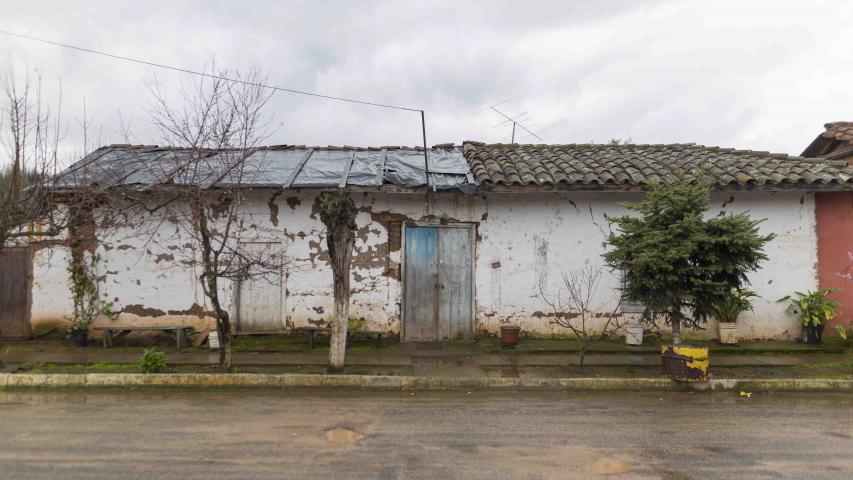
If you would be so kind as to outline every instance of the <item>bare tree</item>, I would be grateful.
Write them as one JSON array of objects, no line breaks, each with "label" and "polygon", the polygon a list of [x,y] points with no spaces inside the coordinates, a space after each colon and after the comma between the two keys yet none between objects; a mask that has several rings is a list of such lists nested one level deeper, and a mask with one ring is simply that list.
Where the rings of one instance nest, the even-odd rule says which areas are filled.
[{"label": "bare tree", "polygon": [[87,155],[102,145],[102,135],[103,125],[98,126],[97,136],[93,139],[90,132],[94,125],[95,119],[88,116],[86,99],[83,96],[82,103],[82,119],[78,117],[77,121],[81,129],[83,144],[83,156]]},{"label": "bare tree", "polygon": [[49,185],[58,168],[58,151],[60,142],[64,136],[61,125],[61,87],[54,112],[43,96],[42,79],[38,74],[34,78],[29,71],[25,72],[22,79],[17,76],[13,65],[8,63],[2,79],[2,98],[0,102],[0,141],[6,153],[6,161],[0,161],[0,241],[0,249],[17,240],[60,234],[68,217],[56,208],[55,200],[49,191]]},{"label": "bare tree", "polygon": [[179,227],[181,234],[190,237],[201,252],[195,265],[201,285],[215,317],[220,344],[220,366],[227,370],[231,369],[231,318],[222,297],[223,288],[229,283],[233,285],[254,276],[264,276],[281,269],[285,258],[282,251],[259,251],[240,248],[246,234],[243,224],[247,196],[246,181],[262,167],[249,161],[258,146],[273,130],[262,111],[273,93],[259,85],[265,82],[257,69],[244,73],[217,70],[214,63],[210,69],[211,76],[204,77],[189,87],[182,85],[179,101],[173,104],[156,81],[149,87],[153,100],[149,112],[153,123],[159,129],[166,144],[180,146],[173,150],[170,157],[148,165],[152,177],[161,180],[146,188],[144,194],[126,191],[123,198],[150,213],[167,210],[157,218],[169,217]]},{"label": "bare tree", "polygon": [[623,297],[620,290],[616,290],[616,299],[612,309],[607,312],[593,312],[596,294],[603,274],[603,267],[588,265],[582,269],[561,273],[562,282],[555,295],[549,295],[540,287],[540,296],[552,311],[552,323],[568,329],[580,339],[582,344],[579,354],[579,369],[583,371],[585,356],[594,344],[617,333],[626,325],[627,321],[622,312]]},{"label": "bare tree", "polygon": [[119,127],[115,132],[122,140],[126,144],[131,144],[135,143],[135,136],[132,132],[131,126],[132,122],[132,117],[129,117],[126,122],[120,109],[119,108],[118,113]]}]

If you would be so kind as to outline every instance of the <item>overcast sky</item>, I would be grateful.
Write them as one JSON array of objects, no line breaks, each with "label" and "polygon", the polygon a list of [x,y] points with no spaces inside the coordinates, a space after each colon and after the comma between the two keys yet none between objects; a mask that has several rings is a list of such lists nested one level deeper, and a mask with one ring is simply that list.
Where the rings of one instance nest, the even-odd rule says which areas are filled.
[{"label": "overcast sky", "polygon": [[[272,83],[283,87],[425,109],[429,144],[461,141],[510,142],[511,126],[495,127],[502,118],[480,108],[510,98],[499,107],[511,114],[530,112],[524,119],[550,143],[583,143],[630,137],[634,143],[672,143],[685,142],[799,154],[828,121],[853,119],[853,2],[761,1],[458,1],[232,1],[30,1],[2,1],[1,29],[200,71],[213,53],[222,67],[260,67]],[[96,125],[102,125],[102,143],[120,143],[118,111],[129,120],[137,143],[161,143],[144,110],[149,96],[144,83],[155,77],[174,86],[176,73],[0,35],[0,51],[19,71],[38,68],[50,89],[61,79],[69,132],[65,148],[79,148],[83,98]],[[419,114],[276,93],[268,111],[282,126],[268,143],[326,145],[414,145],[422,143]],[[517,141],[539,143],[535,138],[522,136]]]}]

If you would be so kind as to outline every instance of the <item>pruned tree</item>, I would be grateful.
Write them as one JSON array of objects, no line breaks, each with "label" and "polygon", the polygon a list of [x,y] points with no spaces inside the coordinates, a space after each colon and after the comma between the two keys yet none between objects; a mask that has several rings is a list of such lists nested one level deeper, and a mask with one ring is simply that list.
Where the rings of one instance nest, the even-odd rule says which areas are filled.
[{"label": "pruned tree", "polygon": [[570,330],[581,342],[581,348],[579,352],[579,370],[583,371],[585,358],[590,348],[595,344],[618,333],[628,323],[622,312],[622,294],[620,289],[614,290],[615,298],[606,311],[596,310],[597,294],[603,274],[603,267],[588,264],[584,268],[561,273],[561,284],[557,286],[557,294],[548,295],[540,286],[540,296],[549,307],[552,313],[551,323]]},{"label": "pruned tree", "polygon": [[680,343],[680,328],[684,326],[696,328],[707,321],[717,303],[730,292],[748,283],[747,274],[758,269],[762,261],[766,259],[763,248],[775,235],[760,235],[758,227],[762,220],[754,220],[746,212],[706,219],[704,215],[708,208],[711,188],[701,176],[681,176],[672,185],[654,184],[642,201],[625,205],[640,216],[626,215],[610,219],[619,231],[608,238],[610,249],[603,257],[609,266],[624,273],[626,300],[643,304],[645,308],[644,319],[651,323],[661,314],[672,328],[675,344]]},{"label": "pruned tree", "polygon": [[149,231],[154,235],[160,235],[162,218],[169,218],[181,236],[191,239],[192,249],[183,252],[187,259],[184,263],[195,269],[215,319],[220,345],[219,361],[222,368],[229,371],[232,367],[231,351],[232,321],[223,292],[227,286],[237,286],[246,279],[279,273],[286,259],[282,249],[262,251],[242,248],[241,243],[251,237],[243,226],[246,218],[247,182],[262,167],[249,161],[259,144],[274,131],[263,111],[273,92],[261,86],[265,80],[256,68],[248,72],[218,70],[213,62],[209,74],[188,87],[182,84],[178,101],[173,103],[156,81],[149,87],[152,97],[150,116],[166,144],[178,146],[165,158],[147,165],[150,178],[158,179],[141,192],[123,190],[123,200],[147,212],[156,223]]},{"label": "pruned tree", "polygon": [[61,122],[61,88],[54,109],[44,97],[41,77],[27,71],[20,78],[16,73],[13,65],[8,63],[2,78],[2,96],[0,104],[0,143],[4,147],[6,159],[0,162],[0,250],[16,241],[37,237],[57,235],[62,231],[68,219],[64,212],[56,208],[55,200],[49,189],[52,177],[57,172],[59,144],[63,137]]},{"label": "pruned tree", "polygon": [[[86,331],[98,315],[111,315],[111,303],[100,298],[98,288],[101,280],[95,269],[99,257],[95,251],[95,211],[101,205],[108,204],[107,193],[99,184],[79,181],[87,175],[73,165],[60,176],[59,143],[67,136],[62,117],[62,95],[61,84],[54,104],[44,98],[42,76],[28,72],[18,76],[10,62],[2,79],[2,97],[0,101],[0,143],[5,147],[6,161],[0,161],[0,248],[42,241],[53,241],[64,236],[69,255],[67,269],[73,309],[66,318],[69,331]],[[112,222],[111,210],[105,209],[99,216],[97,224],[104,231],[108,231]],[[84,138],[91,120],[87,120],[86,125],[82,125]]]},{"label": "pruned tree", "polygon": [[340,372],[344,368],[349,316],[350,290],[350,264],[355,241],[355,231],[357,227],[355,220],[357,212],[349,192],[342,190],[322,193],[319,199],[321,220],[326,227],[326,239],[332,267],[334,296],[334,318],[331,330],[329,365],[329,371]]}]

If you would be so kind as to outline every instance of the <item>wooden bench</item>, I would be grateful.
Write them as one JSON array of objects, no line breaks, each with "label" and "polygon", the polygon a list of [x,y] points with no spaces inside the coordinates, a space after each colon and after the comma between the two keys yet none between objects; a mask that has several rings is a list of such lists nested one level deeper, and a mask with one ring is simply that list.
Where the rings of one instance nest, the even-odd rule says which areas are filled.
[{"label": "wooden bench", "polygon": [[386,333],[385,331],[373,330],[360,329],[356,330],[348,330],[348,340],[354,336],[356,336],[368,338],[372,336],[375,337],[377,345],[381,346],[383,337]]},{"label": "wooden bench", "polygon": [[[317,332],[318,333],[330,334],[330,330],[328,327],[311,326],[299,327],[294,330],[301,333],[306,333],[308,337],[309,349],[313,349],[315,345]],[[381,346],[382,338],[387,332],[376,330],[366,330],[361,329],[357,330],[348,330],[347,334],[348,338],[348,344],[350,339],[354,336],[362,336],[366,337],[375,336],[378,344]]]},{"label": "wooden bench", "polygon": [[127,335],[133,331],[160,331],[169,334],[174,331],[178,351],[186,346],[187,342],[187,331],[193,327],[185,326],[146,326],[142,327],[124,326],[118,326],[116,327],[94,327],[94,330],[103,332],[103,348],[109,348],[113,346],[114,341]]},{"label": "wooden bench", "polygon": [[319,332],[322,333],[329,333],[329,329],[325,327],[311,326],[304,327],[300,327],[295,329],[295,331],[307,334],[308,338],[309,349],[313,349],[315,345],[316,334]]}]

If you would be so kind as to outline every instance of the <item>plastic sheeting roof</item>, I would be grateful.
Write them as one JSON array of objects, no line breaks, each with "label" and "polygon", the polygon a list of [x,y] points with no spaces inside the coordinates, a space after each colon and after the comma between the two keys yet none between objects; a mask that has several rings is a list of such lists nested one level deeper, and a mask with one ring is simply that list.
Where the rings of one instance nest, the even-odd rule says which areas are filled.
[{"label": "plastic sheeting roof", "polygon": [[[58,175],[54,183],[55,187],[68,188],[92,185],[107,186],[133,186],[142,187],[157,184],[194,185],[206,188],[240,184],[246,187],[303,188],[327,188],[348,186],[365,187],[378,187],[389,184],[409,188],[427,186],[423,150],[404,147],[370,148],[354,148],[286,146],[258,148],[242,162],[239,158],[240,151],[205,151],[197,161],[191,157],[194,152],[187,149],[151,146],[109,145],[91,153]],[[462,146],[435,146],[427,152],[429,160],[430,184],[435,189],[472,189],[474,181],[462,152]]]}]

